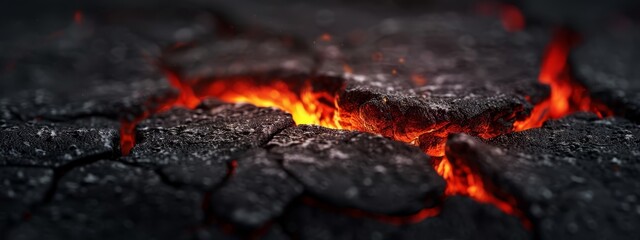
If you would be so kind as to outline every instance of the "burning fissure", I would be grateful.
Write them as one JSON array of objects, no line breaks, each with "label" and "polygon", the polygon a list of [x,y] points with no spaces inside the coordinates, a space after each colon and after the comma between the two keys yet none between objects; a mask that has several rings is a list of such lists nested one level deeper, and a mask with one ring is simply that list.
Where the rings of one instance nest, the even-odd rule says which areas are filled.
[{"label": "burning fissure", "polygon": [[[128,154],[135,143],[135,124],[152,114],[177,106],[195,108],[203,98],[214,97],[227,102],[238,103],[248,103],[263,107],[276,107],[291,114],[296,124],[313,124],[335,129],[362,130],[366,128],[347,118],[341,118],[341,114],[349,115],[340,109],[339,102],[340,95],[344,87],[344,81],[339,78],[303,76],[293,76],[286,78],[273,78],[266,76],[241,76],[219,79],[183,80],[175,72],[167,71],[167,78],[174,87],[180,90],[180,95],[175,99],[150,110],[132,121],[123,121],[121,129],[121,148],[124,155]],[[521,131],[541,126],[546,120],[560,118],[575,111],[587,111],[594,112],[601,116],[607,116],[611,114],[610,110],[590,98],[586,89],[571,79],[567,65],[567,55],[577,38],[568,31],[557,31],[547,48],[540,74],[540,82],[549,85],[551,90],[549,98],[536,105],[528,118],[514,123],[512,131]],[[517,208],[515,199],[507,197],[498,197],[490,191],[482,177],[467,166],[454,159],[447,159],[445,140],[429,141],[426,146],[414,138],[387,136],[399,141],[421,146],[427,154],[432,156],[434,168],[447,182],[445,196],[461,195],[470,197],[479,202],[493,205],[506,213],[519,217],[527,228],[530,224],[524,214]],[[439,139],[446,139],[447,134],[455,132],[466,132],[464,126],[455,128],[434,130],[432,126],[411,126],[419,132],[410,135],[421,136],[432,134]],[[435,215],[435,210],[424,211],[409,217],[411,222]],[[470,133],[485,138],[496,136],[495,131],[488,126],[484,134],[477,129]],[[386,135],[380,132],[372,132],[376,134]]]},{"label": "burning fissure", "polygon": [[570,71],[567,61],[570,51],[579,41],[579,36],[571,31],[564,29],[560,29],[555,32],[551,41],[547,46],[545,55],[543,60],[539,77],[539,82],[550,86],[550,97],[536,105],[528,118],[514,123],[514,131],[521,131],[533,128],[541,127],[544,122],[550,119],[557,119],[579,111],[592,112],[601,117],[609,116],[613,113],[606,106],[591,98],[586,88],[573,80]]}]

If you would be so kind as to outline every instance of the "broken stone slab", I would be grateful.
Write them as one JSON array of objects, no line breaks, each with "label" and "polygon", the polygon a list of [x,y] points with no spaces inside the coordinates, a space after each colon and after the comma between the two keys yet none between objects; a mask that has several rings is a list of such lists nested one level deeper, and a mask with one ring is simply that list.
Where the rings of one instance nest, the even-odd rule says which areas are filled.
[{"label": "broken stone slab", "polygon": [[577,80],[586,86],[592,96],[606,104],[616,115],[623,116],[635,122],[640,122],[640,48],[636,44],[640,39],[640,31],[637,24],[617,31],[611,30],[611,32],[591,35],[586,36],[584,42],[571,52],[569,60],[574,74]]},{"label": "broken stone slab", "polygon": [[58,167],[81,159],[98,157],[103,158],[115,156],[118,150],[118,136],[117,123],[101,118],[84,118],[73,121],[61,122],[35,121],[31,122],[2,121],[0,127],[0,165],[25,166]]},{"label": "broken stone slab", "polygon": [[251,150],[240,157],[236,158],[237,166],[230,177],[223,186],[216,190],[211,197],[211,206],[215,216],[224,218],[237,226],[252,228],[256,228],[261,227],[271,220],[279,217],[292,200],[301,194],[303,190],[303,186],[292,177],[280,166],[279,157],[268,153],[263,149]]},{"label": "broken stone slab", "polygon": [[415,212],[435,202],[443,193],[445,183],[429,164],[428,157],[417,148],[376,135],[354,131],[336,130],[310,125],[300,125],[300,126],[286,129],[275,136],[267,145],[271,152],[283,155],[283,167],[304,185],[306,191],[318,198],[341,207],[357,208],[367,211],[386,214],[405,214]]},{"label": "broken stone slab", "polygon": [[549,122],[541,128],[500,136],[488,142],[502,148],[488,145],[467,135],[453,135],[447,143],[448,149],[447,155],[452,164],[465,164],[483,177],[491,191],[502,197],[514,197],[519,206],[527,215],[533,223],[535,233],[543,239],[573,238],[588,239],[626,239],[637,234],[634,227],[640,222],[640,212],[636,211],[640,185],[633,177],[640,171],[638,143],[634,136],[640,131],[637,125],[618,119],[610,119],[600,120],[593,116],[576,116]]},{"label": "broken stone slab", "polygon": [[[427,14],[416,19],[388,19],[375,26],[363,36],[362,42],[346,44],[342,47],[333,46],[328,49],[337,49],[337,53],[329,54],[318,70],[318,74],[339,75],[346,79],[346,89],[338,99],[342,125],[354,129],[378,133],[405,142],[417,142],[432,155],[442,155],[431,151],[435,142],[442,144],[446,141],[446,134],[450,132],[461,132],[488,137],[510,132],[514,121],[525,118],[529,113],[533,103],[540,102],[548,96],[548,88],[538,83],[538,75],[540,58],[547,36],[537,31],[510,33],[505,31],[497,20],[489,17],[465,16],[454,14]],[[419,138],[420,136],[431,137],[438,136],[439,140]],[[319,47],[320,52],[328,51]]]},{"label": "broken stone slab", "polygon": [[380,219],[373,218],[349,216],[334,209],[329,210],[303,204],[296,204],[285,216],[282,221],[283,228],[294,238],[319,240],[326,239],[419,239],[427,238],[434,239],[529,239],[533,236],[524,229],[516,218],[505,214],[492,206],[478,203],[468,198],[458,196],[445,199],[441,211],[437,216],[429,217],[419,222],[400,225],[392,224]]},{"label": "broken stone slab", "polygon": [[32,206],[37,204],[44,199],[45,195],[49,189],[54,175],[53,170],[45,168],[11,167],[0,167],[0,175],[4,177],[0,183],[0,215],[0,233],[6,233],[11,225],[21,220],[30,218],[31,214],[30,210]]},{"label": "broken stone slab", "polygon": [[[546,99],[549,88],[538,83],[539,61],[547,36],[539,31],[509,33],[502,29],[501,23],[494,18],[451,14],[427,14],[415,20],[396,18],[372,23],[371,30],[363,31],[361,39],[355,42],[348,36],[331,36],[335,40],[317,42],[307,47],[288,46],[281,37],[253,38],[246,36],[237,39],[220,41],[167,53],[162,60],[178,72],[184,82],[195,89],[198,95],[224,97],[226,91],[239,91],[227,82],[247,81],[251,84],[272,86],[287,85],[289,91],[300,94],[299,82],[324,83],[327,78],[339,79],[339,88],[326,92],[331,96],[330,103],[337,103],[341,118],[340,123],[345,128],[377,133],[405,142],[415,142],[432,155],[443,155],[433,151],[443,145],[449,132],[464,132],[485,137],[491,137],[510,132],[514,121],[526,118],[533,104]],[[437,135],[438,139],[420,139],[421,136],[432,138]]]},{"label": "broken stone slab", "polygon": [[418,239],[427,237],[430,239],[532,239],[533,235],[523,227],[522,223],[516,217],[505,214],[498,209],[490,205],[479,203],[469,198],[460,196],[454,196],[446,199],[443,204],[440,214],[434,217],[428,218],[416,224],[404,226],[398,231],[391,235],[390,239]]},{"label": "broken stone slab", "polygon": [[121,163],[108,161],[100,161],[95,163],[74,169],[60,179],[51,201],[38,207],[30,219],[15,226],[7,235],[7,239],[78,239],[82,238],[103,239],[186,239],[192,229],[200,223],[203,214],[200,208],[202,194],[193,191],[173,188],[165,183],[152,171],[125,165]]},{"label": "broken stone slab", "polygon": [[290,115],[274,108],[260,108],[246,104],[227,104],[207,102],[194,110],[175,108],[163,113],[158,114],[143,121],[137,126],[137,144],[132,150],[130,156],[123,158],[123,161],[146,166],[159,170],[168,180],[177,184],[185,184],[209,189],[222,181],[227,174],[227,165],[234,156],[264,144],[274,135],[283,129],[295,125]]}]

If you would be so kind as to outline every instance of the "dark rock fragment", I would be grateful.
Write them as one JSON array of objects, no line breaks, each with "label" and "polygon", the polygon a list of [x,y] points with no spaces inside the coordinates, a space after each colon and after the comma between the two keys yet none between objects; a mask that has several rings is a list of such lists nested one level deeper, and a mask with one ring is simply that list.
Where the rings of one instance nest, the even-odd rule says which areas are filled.
[{"label": "dark rock fragment", "polygon": [[57,167],[84,158],[95,156],[107,157],[115,155],[118,150],[118,132],[116,123],[111,121],[98,118],[88,118],[65,122],[47,122],[43,121],[29,122],[3,121],[0,131],[0,165],[41,166]]},{"label": "dark rock fragment", "polygon": [[150,171],[125,165],[115,162],[104,161],[74,169],[61,179],[51,202],[38,208],[31,219],[20,224],[10,231],[7,239],[186,239],[192,228],[198,224],[202,215],[199,205],[203,195],[196,192],[172,188],[161,181],[157,175]]},{"label": "dark rock fragment", "polygon": [[306,125],[286,129],[274,137],[269,143],[270,151],[283,155],[283,164],[286,170],[302,183],[311,194],[338,206],[356,208],[368,211],[389,214],[412,213],[437,200],[444,190],[444,181],[435,172],[428,162],[428,157],[417,148],[378,136],[360,132],[327,129],[322,127]]},{"label": "dark rock fragment", "polygon": [[452,162],[460,161],[476,170],[499,196],[510,196],[514,197],[533,223],[535,233],[543,239],[630,239],[637,234],[635,226],[640,223],[640,214],[637,200],[639,196],[640,182],[634,178],[640,171],[638,142],[635,138],[640,132],[638,126],[621,119],[610,119],[600,120],[592,116],[575,116],[565,119],[549,122],[541,128],[501,136],[489,141],[508,150],[487,145],[466,135],[456,135],[449,138],[447,155]]},{"label": "dark rock fragment", "polygon": [[640,29],[636,24],[625,29],[610,33],[588,36],[583,44],[575,49],[570,56],[570,61],[575,77],[586,86],[592,96],[602,101],[614,111],[616,115],[623,116],[636,122],[640,122],[640,48],[637,44],[640,40]]},{"label": "dark rock fragment", "polygon": [[177,184],[184,184],[207,188],[217,185],[227,175],[227,163],[233,156],[266,143],[273,135],[285,128],[294,125],[290,115],[272,108],[259,108],[251,105],[217,104],[210,104],[194,110],[178,108],[156,115],[140,123],[137,128],[138,142],[132,151],[129,157],[124,158],[124,161],[147,166],[157,169],[171,181]]},{"label": "dark rock fragment", "polygon": [[286,173],[280,166],[278,157],[268,154],[264,149],[257,149],[248,152],[241,157],[237,158],[237,166],[234,171],[233,176],[219,189],[212,194],[211,200],[211,204],[214,214],[241,226],[254,228],[263,226],[270,220],[280,216],[286,206],[303,191],[302,185]]}]

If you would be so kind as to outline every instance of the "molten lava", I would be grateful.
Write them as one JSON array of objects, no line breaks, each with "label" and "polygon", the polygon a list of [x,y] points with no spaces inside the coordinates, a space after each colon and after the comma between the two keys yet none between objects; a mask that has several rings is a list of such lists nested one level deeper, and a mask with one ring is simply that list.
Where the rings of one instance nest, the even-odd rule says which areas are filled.
[{"label": "molten lava", "polygon": [[485,183],[480,175],[471,170],[469,167],[458,163],[455,168],[454,168],[448,158],[445,156],[435,160],[435,168],[438,174],[444,178],[447,183],[445,194],[447,196],[461,195],[470,197],[476,201],[481,203],[490,204],[496,207],[505,213],[518,217],[526,228],[530,229],[531,225],[530,221],[526,218],[525,214],[516,207],[516,203],[513,198],[505,199],[498,198],[485,187]]},{"label": "molten lava", "polygon": [[568,54],[571,49],[578,41],[576,34],[566,30],[559,30],[554,35],[551,41],[547,47],[539,77],[539,81],[550,86],[551,92],[549,99],[539,103],[535,106],[529,118],[514,123],[514,131],[520,131],[540,127],[546,120],[561,118],[569,114],[579,111],[586,111],[596,113],[599,117],[609,116],[613,113],[606,106],[593,100],[590,96],[586,88],[575,82],[570,75],[570,70],[567,63]]},{"label": "molten lava", "polygon": [[314,90],[311,80],[299,81],[294,82],[287,80],[272,80],[267,84],[260,83],[253,79],[249,78],[231,78],[233,79],[215,80],[206,86],[198,94],[202,98],[211,97],[215,97],[227,102],[242,103],[249,103],[261,107],[275,107],[291,114],[296,124],[313,124],[335,129],[342,129],[339,120],[339,115],[335,108],[336,94],[322,90]]}]

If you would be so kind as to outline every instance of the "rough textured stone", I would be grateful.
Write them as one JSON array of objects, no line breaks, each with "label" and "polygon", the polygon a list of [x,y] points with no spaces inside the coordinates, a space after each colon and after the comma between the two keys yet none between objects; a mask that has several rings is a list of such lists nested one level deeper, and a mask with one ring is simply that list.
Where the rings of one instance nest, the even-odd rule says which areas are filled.
[{"label": "rough textured stone", "polygon": [[326,240],[359,239],[385,239],[392,232],[398,229],[396,226],[380,222],[373,219],[363,218],[354,218],[335,212],[325,211],[319,208],[314,207],[301,204],[297,204],[290,208],[292,209],[283,217],[282,224],[286,232],[289,232],[293,239]]},{"label": "rough textured stone", "polygon": [[475,202],[469,198],[456,196],[448,198],[444,201],[441,212],[438,216],[426,219],[413,225],[408,225],[392,235],[389,239],[418,239],[428,236],[429,239],[532,239],[532,234],[526,230],[518,219],[504,213],[492,206]]},{"label": "rough textured stone", "polygon": [[118,130],[114,122],[98,118],[89,118],[66,122],[52,122],[40,121],[30,122],[2,121],[0,129],[0,165],[29,166],[46,166],[57,167],[84,158],[96,156],[107,157],[115,155],[118,150]]},{"label": "rough textured stone", "polygon": [[[487,137],[510,132],[513,120],[525,118],[531,106],[525,98],[536,104],[547,96],[548,90],[537,82],[538,66],[546,35],[534,32],[507,33],[494,18],[473,17],[450,14],[431,14],[411,19],[392,19],[382,22],[365,35],[363,42],[347,44],[320,66],[318,73],[343,75],[347,79],[345,92],[340,95],[338,105],[341,110],[343,125],[351,128],[378,133],[406,142],[416,141],[433,156],[437,154],[429,149],[435,144],[442,144],[448,132],[463,132]],[[420,136],[432,138],[437,136],[442,140],[424,139]]]},{"label": "rough textured stone", "polygon": [[638,142],[636,137],[640,129],[637,125],[618,119],[599,120],[592,116],[575,116],[567,119],[550,122],[541,128],[510,134],[493,139],[490,142],[506,149],[492,147],[466,135],[455,135],[449,139],[447,156],[453,163],[460,162],[475,169],[500,196],[513,196],[531,219],[534,225],[536,234],[543,239],[573,238],[580,239],[627,239],[634,235],[635,227],[640,221],[637,202],[640,184],[634,177],[640,170]]},{"label": "rough textured stone", "polygon": [[219,189],[212,194],[211,200],[211,204],[214,214],[224,218],[242,226],[249,227],[261,227],[269,221],[281,215],[287,205],[302,192],[303,188],[301,184],[287,174],[278,162],[280,157],[269,154],[264,149],[256,149],[245,154],[244,156],[237,158],[237,166],[229,180]]},{"label": "rough textured stone", "polygon": [[22,91],[12,96],[0,99],[0,119],[21,120],[45,119],[57,121],[65,121],[77,118],[98,116],[113,119],[125,118],[143,113],[149,109],[153,109],[163,102],[175,98],[177,92],[169,87],[167,83],[158,80],[140,79],[122,83],[113,83],[105,82],[92,84],[82,93],[56,93],[42,89]]},{"label": "rough textured stone", "polygon": [[167,66],[176,71],[180,72],[184,81],[193,81],[211,77],[221,78],[243,76],[257,76],[275,73],[286,75],[291,74],[309,74],[314,64],[314,60],[308,51],[304,51],[294,44],[291,39],[283,39],[266,36],[260,37],[252,36],[251,38],[241,37],[209,42],[169,51],[163,58]]},{"label": "rough textured stone", "polygon": [[531,235],[520,224],[516,218],[505,214],[491,206],[477,203],[465,197],[452,197],[445,200],[440,214],[434,217],[427,218],[417,223],[401,225],[395,225],[376,219],[347,216],[342,213],[309,206],[303,204],[297,205],[284,217],[283,222],[284,229],[290,233],[292,237],[302,239],[419,239],[423,238],[438,239],[530,239]]},{"label": "rough textured stone", "polygon": [[282,154],[284,168],[304,185],[306,190],[313,195],[339,206],[356,208],[374,212],[391,214],[410,213],[425,207],[429,202],[433,203],[444,191],[444,182],[429,165],[427,156],[417,148],[378,136],[354,131],[335,130],[309,125],[302,125],[298,127],[286,129],[274,137],[268,144],[272,152]]},{"label": "rough textured stone", "polygon": [[290,115],[272,108],[258,108],[252,105],[232,104],[222,104],[210,102],[195,110],[176,108],[154,116],[140,123],[137,128],[138,142],[129,156],[123,159],[128,162],[149,166],[157,169],[162,173],[172,182],[207,188],[217,185],[227,175],[227,163],[233,156],[264,144],[274,135],[281,130],[294,124]]},{"label": "rough textured stone", "polygon": [[640,25],[632,25],[624,29],[608,33],[587,36],[585,42],[574,50],[570,56],[570,60],[576,79],[585,85],[593,96],[606,104],[618,115],[626,117],[636,122],[640,122],[640,47],[636,46],[640,38]]},{"label": "rough textured stone", "polygon": [[31,206],[43,200],[48,189],[49,189],[53,179],[53,171],[49,169],[30,168],[20,167],[0,167],[0,174],[3,178],[0,184],[0,215],[0,236],[7,232],[10,225],[22,219],[28,219],[31,213],[29,211]]},{"label": "rough textured stone", "polygon": [[22,223],[9,232],[7,239],[167,239],[186,239],[191,229],[199,223],[202,214],[199,205],[202,198],[201,194],[191,191],[172,188],[161,181],[157,175],[150,171],[124,165],[120,163],[105,161],[78,168],[71,171],[58,182],[58,187],[51,201],[37,209],[30,220]]}]

